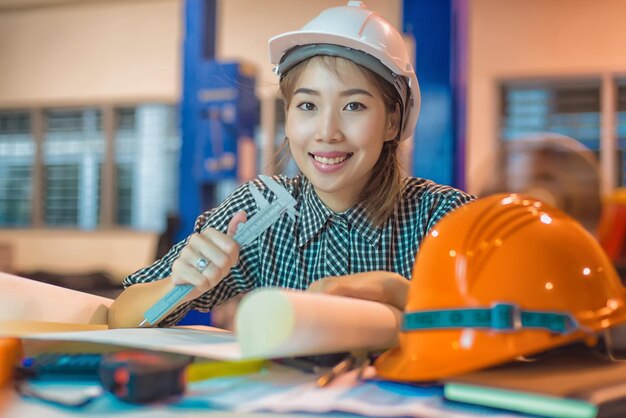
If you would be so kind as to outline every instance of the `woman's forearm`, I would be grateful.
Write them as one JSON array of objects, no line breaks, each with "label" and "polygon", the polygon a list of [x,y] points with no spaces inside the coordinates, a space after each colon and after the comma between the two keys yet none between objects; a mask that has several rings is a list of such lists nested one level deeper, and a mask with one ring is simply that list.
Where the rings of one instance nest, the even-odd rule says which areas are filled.
[{"label": "woman's forearm", "polygon": [[115,300],[109,309],[108,316],[108,324],[110,328],[127,328],[138,327],[143,320],[145,312],[157,302],[162,297],[170,291],[174,286],[170,277],[161,280],[145,283],[138,283],[124,290]]}]

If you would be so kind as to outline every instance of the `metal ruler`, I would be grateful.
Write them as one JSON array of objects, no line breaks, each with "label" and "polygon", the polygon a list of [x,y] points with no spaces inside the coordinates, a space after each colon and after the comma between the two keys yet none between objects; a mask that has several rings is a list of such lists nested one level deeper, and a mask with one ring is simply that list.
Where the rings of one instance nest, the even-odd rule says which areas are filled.
[{"label": "metal ruler", "polygon": [[[259,209],[258,213],[245,223],[239,224],[233,239],[242,247],[252,242],[282,216],[286,212],[293,220],[298,213],[295,208],[297,202],[288,191],[269,176],[258,175],[262,182],[266,184],[271,191],[276,195],[276,199],[271,203],[267,201],[256,187],[251,182],[248,186],[249,190],[254,198]],[[144,316],[144,320],[139,324],[140,327],[147,326],[154,326],[194,288],[191,284],[176,285],[171,291],[154,304],[151,308],[147,310]]]}]

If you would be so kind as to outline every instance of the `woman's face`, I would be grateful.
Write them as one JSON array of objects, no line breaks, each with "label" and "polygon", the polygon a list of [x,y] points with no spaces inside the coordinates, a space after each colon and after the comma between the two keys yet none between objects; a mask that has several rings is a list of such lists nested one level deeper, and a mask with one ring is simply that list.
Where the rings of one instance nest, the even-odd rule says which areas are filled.
[{"label": "woman's face", "polygon": [[320,199],[333,211],[340,212],[347,210],[355,203],[361,190],[365,185],[381,152],[384,141],[393,139],[397,130],[389,120],[380,90],[351,62],[341,59],[336,60],[337,74],[323,65],[319,59],[313,58],[306,65],[295,84],[287,112],[286,133],[294,160],[302,172],[311,182]]}]

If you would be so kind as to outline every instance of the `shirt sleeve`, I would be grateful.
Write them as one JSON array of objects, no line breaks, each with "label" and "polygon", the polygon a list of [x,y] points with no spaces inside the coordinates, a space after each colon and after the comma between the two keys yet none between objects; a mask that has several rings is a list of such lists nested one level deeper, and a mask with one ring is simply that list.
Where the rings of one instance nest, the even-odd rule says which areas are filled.
[{"label": "shirt sleeve", "polygon": [[[160,322],[158,326],[162,327],[174,325],[179,321],[193,308],[206,313],[216,305],[240,293],[250,290],[254,287],[254,278],[258,263],[258,250],[252,245],[241,249],[238,263],[234,266],[226,277],[216,286],[198,298],[181,305]],[[249,192],[246,183],[234,192],[218,207],[203,213],[195,220],[194,233],[198,233],[210,227],[225,232],[230,221],[235,213],[242,210],[247,212],[248,218],[256,212],[256,203]],[[190,235],[172,247],[163,257],[152,264],[129,275],[123,281],[124,288],[140,283],[150,282],[170,277],[173,262],[179,257],[182,250],[188,242]]]},{"label": "shirt sleeve", "polygon": [[433,200],[433,204],[427,226],[427,231],[430,231],[434,226],[439,221],[447,214],[457,208],[471,201],[476,199],[476,197],[454,188],[446,186],[441,192],[436,194],[436,196]]}]

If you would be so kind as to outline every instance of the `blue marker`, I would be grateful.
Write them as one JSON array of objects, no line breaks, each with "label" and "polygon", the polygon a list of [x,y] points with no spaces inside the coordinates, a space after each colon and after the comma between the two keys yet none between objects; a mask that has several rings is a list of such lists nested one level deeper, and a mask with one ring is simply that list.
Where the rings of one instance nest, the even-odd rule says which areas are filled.
[{"label": "blue marker", "polygon": [[[295,208],[296,202],[289,192],[270,177],[261,174],[259,177],[277,197],[271,204],[265,199],[256,187],[251,183],[248,187],[258,206],[259,212],[248,221],[239,225],[233,238],[241,247],[252,242],[262,233],[266,230],[281,216],[286,212],[293,220],[297,214]],[[138,326],[142,327],[146,325],[153,326],[156,324],[194,288],[191,284],[176,285],[171,291],[158,301],[149,309],[145,312],[144,319]]]}]

